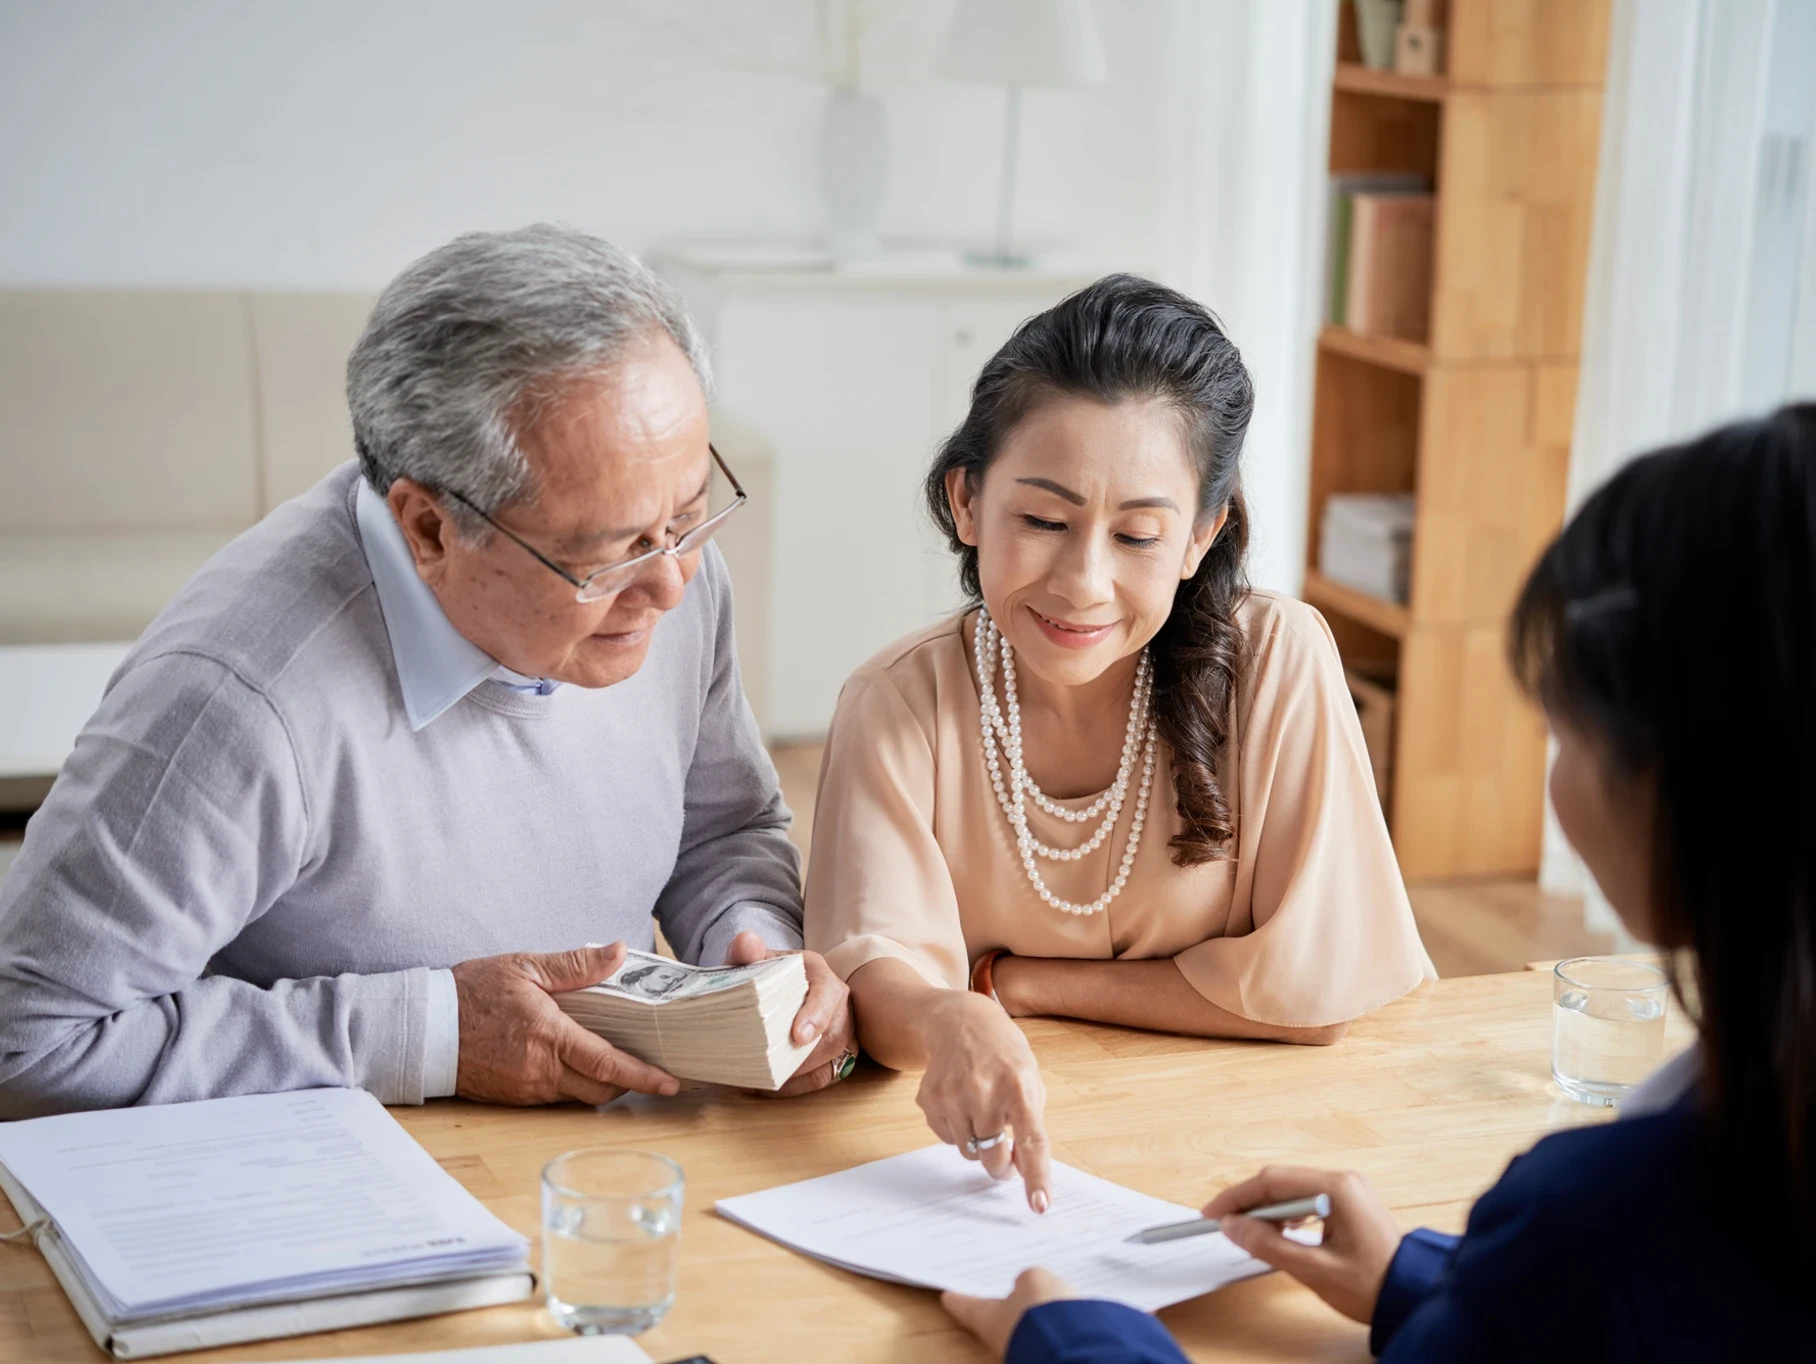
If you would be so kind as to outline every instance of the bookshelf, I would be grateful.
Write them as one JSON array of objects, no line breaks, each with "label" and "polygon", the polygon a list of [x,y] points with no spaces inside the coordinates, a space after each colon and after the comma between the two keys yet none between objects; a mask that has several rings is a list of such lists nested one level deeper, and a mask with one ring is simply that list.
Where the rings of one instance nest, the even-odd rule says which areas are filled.
[{"label": "bookshelf", "polygon": [[[1611,0],[1448,0],[1446,75],[1412,76],[1361,66],[1352,4],[1341,0],[1329,143],[1329,171],[1412,171],[1430,179],[1436,196],[1430,326],[1425,344],[1326,325],[1318,336],[1311,444],[1305,596],[1329,621],[1347,665],[1366,674],[1396,676],[1388,821],[1408,880],[1535,873],[1540,856],[1545,758],[1543,721],[1520,699],[1506,672],[1503,641],[1508,610],[1530,563],[1561,522],[1576,396],[1577,357],[1590,233]],[[1403,606],[1331,581],[1317,570],[1324,503],[1334,492],[1410,492],[1417,498],[1409,599]]]},{"label": "bookshelf", "polygon": [[1425,344],[1396,338],[1361,334],[1340,326],[1325,325],[1319,336],[1320,349],[1386,368],[1413,374],[1422,374],[1430,363],[1430,350]]}]

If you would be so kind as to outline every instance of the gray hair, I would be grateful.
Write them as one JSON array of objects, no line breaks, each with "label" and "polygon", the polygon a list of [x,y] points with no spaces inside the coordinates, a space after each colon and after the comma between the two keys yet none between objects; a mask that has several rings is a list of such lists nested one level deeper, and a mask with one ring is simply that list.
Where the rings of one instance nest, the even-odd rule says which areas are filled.
[{"label": "gray hair", "polygon": [[[347,363],[347,397],[363,476],[382,494],[398,476],[409,478],[439,493],[457,493],[487,515],[536,490],[512,423],[553,384],[607,367],[628,344],[664,330],[687,356],[704,389],[711,386],[706,349],[675,292],[625,250],[570,228],[539,224],[508,232],[464,234],[412,263],[383,290]],[[486,525],[457,502],[447,508],[464,534],[484,535]]]}]

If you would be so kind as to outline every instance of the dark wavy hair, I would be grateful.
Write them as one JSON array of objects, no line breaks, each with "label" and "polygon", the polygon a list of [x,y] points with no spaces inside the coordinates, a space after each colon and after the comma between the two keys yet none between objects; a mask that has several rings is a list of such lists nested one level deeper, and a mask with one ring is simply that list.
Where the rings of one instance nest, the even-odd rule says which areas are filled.
[{"label": "dark wavy hair", "polygon": [[981,600],[977,550],[959,539],[947,491],[947,474],[960,469],[976,488],[1010,431],[1043,401],[1072,395],[1110,404],[1131,400],[1157,402],[1177,413],[1198,480],[1199,521],[1228,506],[1228,519],[1191,579],[1182,581],[1167,620],[1151,643],[1156,727],[1173,752],[1174,789],[1183,830],[1171,840],[1174,863],[1185,867],[1226,857],[1233,834],[1232,811],[1217,772],[1246,651],[1234,613],[1244,597],[1248,520],[1238,477],[1239,458],[1253,406],[1252,382],[1237,349],[1211,312],[1179,292],[1127,273],[1099,280],[1024,323],[983,368],[974,386],[968,415],[943,445],[924,483],[928,510],[959,559],[961,585],[974,604]]},{"label": "dark wavy hair", "polygon": [[1656,793],[1650,856],[1655,937],[1694,954],[1708,1129],[1722,1178],[1739,1193],[1795,1202],[1784,1219],[1810,1251],[1816,1214],[1816,405],[1801,405],[1633,460],[1587,501],[1535,565],[1516,606],[1508,633],[1511,664],[1524,689],[1555,718],[1598,743],[1614,776],[1647,779]]}]

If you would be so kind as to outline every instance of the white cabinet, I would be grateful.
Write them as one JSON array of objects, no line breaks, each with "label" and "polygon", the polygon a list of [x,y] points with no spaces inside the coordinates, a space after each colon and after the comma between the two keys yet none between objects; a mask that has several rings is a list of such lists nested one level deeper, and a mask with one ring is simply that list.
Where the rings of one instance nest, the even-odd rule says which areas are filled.
[{"label": "white cabinet", "polygon": [[710,253],[689,250],[656,257],[655,266],[681,288],[713,351],[718,406],[761,434],[773,452],[773,508],[764,509],[772,546],[766,601],[743,603],[766,618],[768,676],[754,689],[766,698],[765,729],[771,737],[789,739],[823,736],[845,677],[884,645],[956,609],[959,599],[954,561],[923,512],[921,486],[938,444],[963,417],[975,373],[1020,321],[1088,281],[1089,275],[892,267],[814,271],[716,269]]}]

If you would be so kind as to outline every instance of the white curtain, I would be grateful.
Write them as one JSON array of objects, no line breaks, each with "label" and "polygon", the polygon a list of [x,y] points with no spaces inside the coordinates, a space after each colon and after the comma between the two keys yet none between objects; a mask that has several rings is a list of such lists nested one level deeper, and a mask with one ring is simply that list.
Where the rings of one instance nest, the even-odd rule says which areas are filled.
[{"label": "white curtain", "polygon": [[1170,216],[1176,234],[1170,282],[1215,309],[1239,344],[1256,383],[1256,405],[1244,451],[1244,478],[1252,525],[1250,577],[1259,586],[1295,593],[1302,587],[1313,370],[1320,305],[1328,131],[1338,0],[1256,4],[1248,0],[1186,0],[1178,6],[1173,81],[1182,106],[1170,130],[1170,162],[1179,168]]},{"label": "white curtain", "polygon": [[[1816,0],[1615,0],[1569,490],[1571,509],[1631,456],[1734,418],[1771,409],[1793,395],[1816,396],[1816,195],[1810,192],[1816,140]],[[1548,814],[1541,880],[1547,889],[1584,894],[1587,926],[1618,931],[1618,924]]]}]

